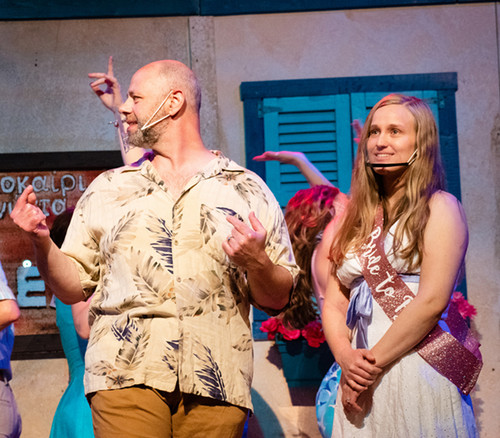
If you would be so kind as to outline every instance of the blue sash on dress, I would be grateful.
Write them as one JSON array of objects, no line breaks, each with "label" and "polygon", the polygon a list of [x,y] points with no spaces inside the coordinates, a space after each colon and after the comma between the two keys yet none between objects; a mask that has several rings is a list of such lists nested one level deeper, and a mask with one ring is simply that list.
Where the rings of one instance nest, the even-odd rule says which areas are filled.
[{"label": "blue sash on dress", "polygon": [[[346,325],[352,330],[357,327],[356,344],[356,348],[368,349],[367,334],[367,328],[371,321],[373,309],[373,298],[369,286],[363,277],[359,277],[352,283],[350,300],[346,318]],[[419,283],[420,276],[417,274],[400,274],[401,279],[406,283]]]}]

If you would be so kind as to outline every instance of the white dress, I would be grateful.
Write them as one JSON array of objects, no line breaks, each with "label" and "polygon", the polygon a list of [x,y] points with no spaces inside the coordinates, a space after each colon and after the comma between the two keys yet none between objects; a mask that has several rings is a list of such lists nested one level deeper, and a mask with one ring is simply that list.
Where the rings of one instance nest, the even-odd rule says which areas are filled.
[{"label": "white dress", "polygon": [[[333,429],[333,437],[382,437],[387,438],[398,437],[447,437],[477,437],[477,431],[470,397],[462,395],[455,385],[436,371],[416,352],[410,351],[385,371],[371,392],[365,392],[365,413],[347,419],[341,401],[341,389],[339,388],[335,410]],[[391,322],[377,302],[372,299],[373,311],[367,331],[367,348],[372,348],[390,327]],[[356,255],[351,255],[338,270],[338,277],[345,286],[350,288],[354,281],[362,276],[360,263]],[[384,242],[389,261],[399,274],[406,274],[405,261],[391,254],[392,238],[390,232]],[[416,295],[418,289],[418,283],[406,283]],[[356,348],[356,333],[353,333],[353,347]]]}]

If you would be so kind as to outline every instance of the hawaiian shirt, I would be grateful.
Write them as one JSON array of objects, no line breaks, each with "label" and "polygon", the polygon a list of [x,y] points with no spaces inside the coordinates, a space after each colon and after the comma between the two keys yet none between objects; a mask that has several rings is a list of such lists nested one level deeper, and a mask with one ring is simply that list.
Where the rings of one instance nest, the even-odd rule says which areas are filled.
[{"label": "hawaiian shirt", "polygon": [[244,272],[231,262],[222,248],[222,243],[233,229],[226,216],[233,215],[247,223],[250,211],[254,212],[267,231],[266,251],[272,262],[288,269],[294,279],[298,273],[281,209],[269,189],[258,176],[223,156],[220,152],[214,152],[214,159],[188,182],[178,200],[173,198],[151,162],[147,160],[137,167],[127,166],[105,172],[94,180],[78,202],[62,250],[75,261],[85,293],[92,294],[89,318],[91,330],[86,356],[85,393],[142,384],[164,391],[173,391],[178,383],[181,392],[196,394],[248,408],[252,407],[250,393],[253,370],[252,334],[249,313],[252,297]]},{"label": "hawaiian shirt", "polygon": [[[9,381],[12,376],[10,360],[14,342],[14,328],[13,324],[11,324],[0,331],[0,371],[1,369]],[[5,300],[15,300],[16,298],[7,283],[7,279],[0,263],[0,301]]]}]

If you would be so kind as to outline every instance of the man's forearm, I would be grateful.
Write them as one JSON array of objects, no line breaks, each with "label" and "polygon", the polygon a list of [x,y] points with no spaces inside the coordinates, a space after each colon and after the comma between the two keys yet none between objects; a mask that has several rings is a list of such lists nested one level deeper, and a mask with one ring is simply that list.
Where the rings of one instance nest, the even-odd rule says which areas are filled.
[{"label": "man's forearm", "polygon": [[255,302],[263,308],[267,308],[279,310],[285,307],[288,303],[293,284],[293,279],[291,274],[286,268],[274,264],[269,260],[268,264],[260,269],[252,272],[247,272],[247,278],[249,283],[252,296]]},{"label": "man's forearm", "polygon": [[50,238],[44,238],[33,241],[34,245],[37,266],[41,276],[45,283],[50,289],[60,300],[66,304],[72,304],[83,300],[84,296],[77,269],[75,265],[53,242]]}]

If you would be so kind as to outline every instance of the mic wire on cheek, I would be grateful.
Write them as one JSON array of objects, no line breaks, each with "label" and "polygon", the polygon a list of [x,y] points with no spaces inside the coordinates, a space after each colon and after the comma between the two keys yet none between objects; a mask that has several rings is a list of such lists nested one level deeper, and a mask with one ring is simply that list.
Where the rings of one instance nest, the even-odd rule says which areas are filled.
[{"label": "mic wire on cheek", "polygon": [[163,106],[172,93],[173,91],[172,89],[163,100],[154,112],[146,122],[140,129],[143,133],[146,129],[148,129],[169,117],[170,117],[170,113],[165,116],[153,122],[151,122],[152,120]]},{"label": "mic wire on cheek", "polygon": [[374,163],[376,164],[370,163],[368,160],[364,163],[368,166],[372,168],[385,168],[394,167],[405,166],[409,166],[416,160],[417,156],[417,148],[413,153],[407,161],[408,162],[398,163],[384,163],[386,164],[380,163],[381,164]]}]

